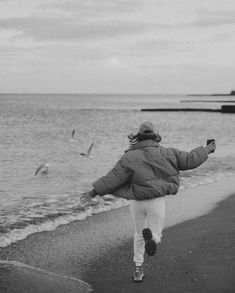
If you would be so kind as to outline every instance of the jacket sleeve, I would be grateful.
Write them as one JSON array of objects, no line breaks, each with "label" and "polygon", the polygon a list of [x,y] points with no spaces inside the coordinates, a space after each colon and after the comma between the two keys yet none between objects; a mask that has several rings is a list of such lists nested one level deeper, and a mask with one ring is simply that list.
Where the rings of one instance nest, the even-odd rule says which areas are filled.
[{"label": "jacket sleeve", "polygon": [[115,167],[104,176],[100,178],[96,181],[93,183],[93,187],[97,194],[101,196],[106,194],[110,194],[116,189],[126,183],[130,177],[132,173],[129,167],[128,168],[128,163],[127,159],[122,158],[116,163]]},{"label": "jacket sleeve", "polygon": [[178,168],[183,171],[186,170],[193,169],[199,166],[207,160],[208,156],[208,154],[206,150],[203,146],[199,146],[201,147],[198,147],[189,152],[175,150],[177,154],[178,160]]}]

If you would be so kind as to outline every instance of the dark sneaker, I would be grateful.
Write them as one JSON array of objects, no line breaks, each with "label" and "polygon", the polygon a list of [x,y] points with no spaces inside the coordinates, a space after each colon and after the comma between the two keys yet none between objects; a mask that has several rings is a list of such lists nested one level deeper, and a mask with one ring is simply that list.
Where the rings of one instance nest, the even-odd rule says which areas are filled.
[{"label": "dark sneaker", "polygon": [[145,250],[148,255],[151,256],[155,255],[157,247],[156,243],[152,238],[152,233],[150,229],[148,228],[144,229],[143,229],[142,233],[145,243]]},{"label": "dark sneaker", "polygon": [[142,282],[144,277],[143,268],[143,266],[135,266],[134,271],[134,282]]}]

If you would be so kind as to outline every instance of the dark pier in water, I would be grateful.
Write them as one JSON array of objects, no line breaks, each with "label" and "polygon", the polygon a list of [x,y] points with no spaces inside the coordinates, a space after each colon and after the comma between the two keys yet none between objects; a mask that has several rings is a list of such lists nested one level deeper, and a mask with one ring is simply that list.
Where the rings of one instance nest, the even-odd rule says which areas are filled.
[{"label": "dark pier in water", "polygon": [[189,94],[186,96],[235,96],[235,90],[232,90],[229,94],[221,93],[207,94]]},{"label": "dark pier in water", "polygon": [[199,108],[145,108],[141,109],[141,111],[145,111],[152,112],[156,111],[157,112],[212,112],[229,113],[235,113],[235,106],[233,105],[223,105],[222,104],[221,109],[217,109]]}]

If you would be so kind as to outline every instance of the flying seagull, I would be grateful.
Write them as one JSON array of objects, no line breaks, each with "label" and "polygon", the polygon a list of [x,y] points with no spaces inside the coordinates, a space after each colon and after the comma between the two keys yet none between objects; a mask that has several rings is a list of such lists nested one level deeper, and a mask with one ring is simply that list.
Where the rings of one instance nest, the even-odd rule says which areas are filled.
[{"label": "flying seagull", "polygon": [[74,138],[75,134],[75,130],[76,132],[75,128],[74,128],[71,134],[71,137],[70,142],[75,142]]},{"label": "flying seagull", "polygon": [[75,132],[75,128],[74,128],[71,135],[72,137],[73,140],[74,138]]},{"label": "flying seagull", "polygon": [[49,164],[47,163],[43,163],[45,164],[41,164],[36,170],[34,176],[36,176],[41,170],[41,174],[48,174],[49,168]]},{"label": "flying seagull", "polygon": [[88,149],[87,153],[81,153],[79,154],[88,158],[91,158],[91,151],[94,145],[94,143],[92,142]]}]

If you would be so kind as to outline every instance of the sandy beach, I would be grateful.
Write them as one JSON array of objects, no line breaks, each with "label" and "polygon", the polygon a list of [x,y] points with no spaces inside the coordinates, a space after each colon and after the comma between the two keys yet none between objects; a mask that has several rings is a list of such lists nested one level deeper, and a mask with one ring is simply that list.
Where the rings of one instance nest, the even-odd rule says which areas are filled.
[{"label": "sandy beach", "polygon": [[0,293],[17,292],[88,292],[92,290],[96,292],[182,292],[235,292],[235,282],[234,278],[235,266],[235,232],[234,227],[235,217],[234,213],[235,203],[235,181],[233,176],[222,181],[179,192],[177,196],[167,198],[167,212],[166,223],[161,244],[159,244],[157,255],[151,258],[146,256],[144,269],[146,276],[143,283],[137,284],[133,283],[132,279],[133,264],[132,259],[133,255],[132,248],[133,229],[128,207],[121,208],[92,216],[83,221],[79,221],[59,227],[53,231],[33,234],[25,239],[0,250]]}]

